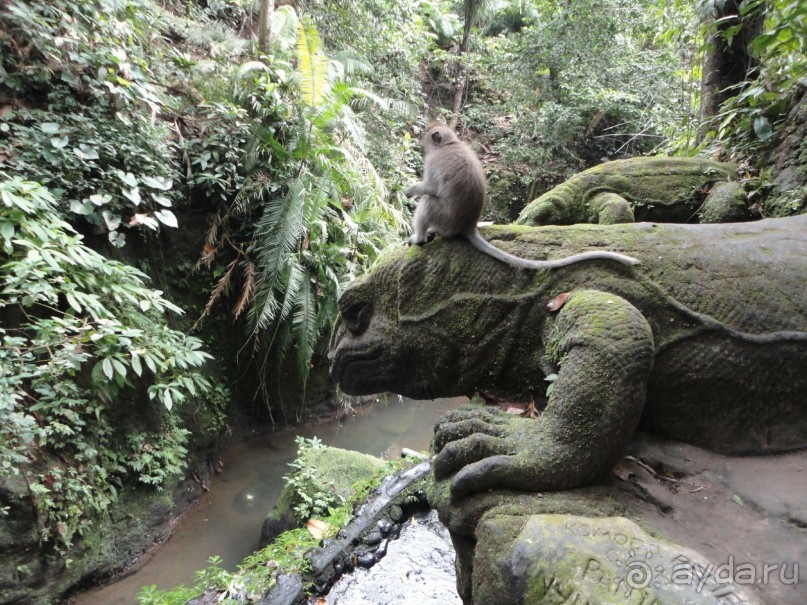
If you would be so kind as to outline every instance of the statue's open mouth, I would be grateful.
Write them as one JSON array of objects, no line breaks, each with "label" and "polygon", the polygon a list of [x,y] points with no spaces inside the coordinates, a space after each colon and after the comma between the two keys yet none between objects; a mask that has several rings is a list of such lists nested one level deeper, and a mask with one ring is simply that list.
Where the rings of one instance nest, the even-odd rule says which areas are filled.
[{"label": "statue's open mouth", "polygon": [[351,394],[368,394],[376,392],[366,390],[376,383],[381,384],[382,378],[378,372],[384,367],[377,363],[383,353],[383,348],[379,345],[364,346],[359,349],[344,348],[338,349],[332,360],[329,371],[331,379],[338,383],[344,392]]}]

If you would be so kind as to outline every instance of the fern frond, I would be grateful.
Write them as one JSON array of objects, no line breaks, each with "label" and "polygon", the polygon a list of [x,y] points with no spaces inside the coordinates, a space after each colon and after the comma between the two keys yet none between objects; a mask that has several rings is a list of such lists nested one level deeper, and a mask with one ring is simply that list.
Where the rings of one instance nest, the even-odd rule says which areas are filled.
[{"label": "fern frond", "polygon": [[307,193],[306,184],[299,178],[292,182],[286,195],[271,199],[267,204],[263,214],[255,226],[254,239],[256,259],[259,275],[255,285],[255,298],[256,304],[252,307],[251,320],[253,331],[267,328],[275,319],[280,308],[280,304],[276,297],[276,293],[283,290],[283,280],[288,254],[296,248],[297,243],[304,231],[303,219],[303,206]]},{"label": "fern frond", "polygon": [[285,281],[284,288],[285,289],[283,301],[276,319],[282,323],[289,315],[298,302],[297,296],[300,291],[302,282],[304,282],[305,272],[294,255],[289,258],[289,267],[288,276]]},{"label": "fern frond", "polygon": [[260,61],[248,61],[240,66],[236,72],[236,77],[240,79],[244,77],[247,74],[254,71],[263,71],[265,72],[270,71],[268,66],[264,63]]},{"label": "fern frond", "polygon": [[228,266],[227,269],[217,283],[202,313],[193,326],[192,330],[206,317],[209,315],[215,303],[224,293],[228,288],[239,259],[235,258]]},{"label": "fern frond", "polygon": [[255,265],[250,261],[246,259],[244,266],[244,286],[243,284],[241,295],[233,311],[234,318],[238,318],[247,306],[251,299],[255,281]]},{"label": "fern frond", "polygon": [[319,325],[317,321],[317,306],[310,279],[305,279],[301,285],[298,304],[292,322],[292,331],[298,347],[297,353],[298,371],[305,384],[309,373],[310,365],[320,333]]},{"label": "fern frond", "polygon": [[373,66],[358,55],[355,51],[349,50],[343,50],[335,55],[333,59],[341,64],[343,71],[346,76],[352,76],[358,74],[369,76],[373,74],[374,70]]},{"label": "fern frond", "polygon": [[297,50],[301,80],[300,87],[304,103],[311,109],[317,109],[320,105],[328,86],[327,74],[328,58],[321,53],[321,44],[318,32],[314,26],[310,24],[304,25],[298,21],[297,26]]},{"label": "fern frond", "polygon": [[276,8],[272,15],[272,44],[284,53],[289,50],[295,45],[297,35],[298,18],[293,6],[284,5]]},{"label": "fern frond", "polygon": [[396,115],[409,118],[414,117],[417,113],[417,107],[403,100],[384,97],[376,94],[371,91],[358,87],[351,87],[355,98],[354,105],[358,108],[363,108],[370,104],[374,105],[383,111],[388,111]]}]

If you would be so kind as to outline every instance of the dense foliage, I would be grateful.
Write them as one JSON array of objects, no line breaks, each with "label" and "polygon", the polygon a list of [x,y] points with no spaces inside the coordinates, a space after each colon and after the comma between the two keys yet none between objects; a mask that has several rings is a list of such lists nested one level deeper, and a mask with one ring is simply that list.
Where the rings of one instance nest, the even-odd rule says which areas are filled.
[{"label": "dense foliage", "polygon": [[201,350],[201,342],[167,327],[165,314],[182,312],[146,284],[147,277],[135,269],[107,259],[85,246],[73,229],[56,215],[54,198],[39,184],[13,178],[0,181],[0,235],[2,239],[0,274],[0,414],[0,473],[24,473],[37,509],[42,540],[64,547],[113,501],[125,477],[130,476],[143,483],[158,486],[183,470],[188,432],[178,420],[181,408],[212,389],[199,370],[209,356]]},{"label": "dense foliage", "polygon": [[[391,192],[366,154],[366,135],[359,108],[406,114],[408,106],[351,84],[351,73],[362,67],[349,57],[331,59],[324,54],[317,29],[298,19],[292,9],[284,6],[275,13],[275,55],[262,61],[247,62],[239,71],[239,99],[255,119],[245,155],[245,177],[231,204],[219,214],[209,235],[204,265],[236,252],[219,281],[211,303],[239,279],[235,316],[246,310],[249,331],[255,342],[261,378],[276,377],[270,368],[280,368],[292,350],[304,385],[320,339],[336,321],[336,303],[343,283],[362,271],[385,246],[400,239],[405,219],[402,196]],[[247,219],[251,225],[247,233],[234,233]]]},{"label": "dense foliage", "polygon": [[[670,0],[324,0],[276,7],[268,53],[255,50],[259,0],[55,0],[48,2],[7,1],[0,6],[0,339],[0,471],[27,478],[43,542],[64,550],[129,482],[161,486],[180,473],[187,458],[189,429],[214,436],[224,425],[230,386],[242,381],[275,411],[287,404],[297,419],[304,416],[311,371],[321,367],[341,288],[404,238],[411,209],[401,193],[422,167],[415,136],[430,120],[454,120],[483,160],[491,187],[485,218],[508,222],[529,200],[580,170],[606,160],[654,152],[709,155],[739,161],[763,196],[775,188],[769,159],[788,115],[807,85],[807,5],[789,0],[745,0],[716,23],[706,18],[726,2]],[[750,19],[762,15],[764,26],[748,47],[755,64],[712,118],[700,118],[702,66],[716,27],[728,40]],[[769,214],[801,213],[807,196],[807,148],[792,158],[792,186],[778,197]],[[214,382],[200,376],[218,328],[241,362],[239,382],[216,359]],[[161,261],[167,242],[195,251],[180,260]],[[143,272],[109,258],[122,259],[151,273],[169,294],[153,290]],[[213,567],[201,584],[233,580]],[[177,283],[190,284],[198,299],[179,297]],[[194,310],[193,317],[178,321],[180,306]]]}]

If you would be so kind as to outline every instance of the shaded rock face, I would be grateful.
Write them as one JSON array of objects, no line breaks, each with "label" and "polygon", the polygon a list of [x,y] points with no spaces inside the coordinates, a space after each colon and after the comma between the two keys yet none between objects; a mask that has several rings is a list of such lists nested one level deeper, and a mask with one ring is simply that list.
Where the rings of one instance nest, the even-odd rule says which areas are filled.
[{"label": "shaded rock face", "polygon": [[[0,603],[19,605],[47,605],[54,602],[76,585],[87,585],[137,565],[154,545],[167,539],[172,527],[172,515],[187,509],[202,493],[198,483],[189,481],[169,483],[164,490],[156,493],[148,488],[129,488],[122,492],[121,496],[73,546],[66,557],[41,545],[36,530],[35,515],[25,480],[20,476],[0,477],[0,506],[9,506],[9,515],[0,516]],[[65,562],[65,558],[72,559],[69,567]]]},{"label": "shaded rock face", "polygon": [[516,222],[527,225],[538,225],[588,223],[612,224],[639,221],[672,222],[701,222],[712,223],[741,221],[750,219],[745,192],[737,179],[737,167],[731,164],[720,163],[698,158],[658,157],[633,158],[608,162],[582,172],[527,204]]},{"label": "shaded rock face", "polygon": [[803,90],[786,119],[772,140],[774,144],[768,153],[764,163],[771,163],[772,189],[762,204],[765,214],[772,216],[785,216],[803,212],[807,206],[807,91]]}]

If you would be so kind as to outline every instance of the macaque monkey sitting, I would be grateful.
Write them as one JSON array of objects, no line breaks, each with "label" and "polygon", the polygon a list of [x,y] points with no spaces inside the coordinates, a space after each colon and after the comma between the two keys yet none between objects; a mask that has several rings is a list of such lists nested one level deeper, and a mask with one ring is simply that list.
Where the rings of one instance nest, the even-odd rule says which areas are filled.
[{"label": "macaque monkey sitting", "polygon": [[414,214],[413,235],[408,239],[409,244],[422,245],[436,235],[448,238],[462,236],[480,251],[498,260],[515,266],[533,269],[552,269],[591,259],[609,259],[629,265],[639,264],[639,259],[609,251],[590,251],[551,261],[528,260],[512,255],[497,248],[480,236],[477,226],[481,215],[486,193],[486,180],[481,163],[471,149],[459,139],[452,129],[442,124],[431,124],[421,139],[424,159],[423,179],[404,190],[406,197],[420,197]]}]

